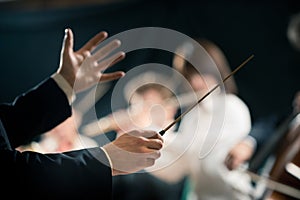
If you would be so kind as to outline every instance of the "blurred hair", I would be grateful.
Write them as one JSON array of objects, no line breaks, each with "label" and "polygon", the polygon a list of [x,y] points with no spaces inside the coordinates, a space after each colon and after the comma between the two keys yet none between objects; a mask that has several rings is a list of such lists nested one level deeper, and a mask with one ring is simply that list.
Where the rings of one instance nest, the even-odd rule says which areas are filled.
[{"label": "blurred hair", "polygon": [[[204,38],[195,38],[197,39],[193,39],[200,44],[210,56],[216,65],[220,74],[222,79],[223,79],[228,75],[231,73],[231,69],[227,60],[223,52],[216,44],[209,40]],[[214,73],[214,70],[209,68],[206,66],[197,66],[197,68],[193,66],[190,62],[186,61],[182,63],[182,66],[173,66],[188,79],[192,74],[199,73],[199,68],[201,73],[213,75],[214,77],[218,76]],[[224,84],[226,92],[227,93],[231,93],[236,94],[238,93],[238,89],[235,82],[234,77],[229,78]],[[188,48],[189,52],[186,52],[189,58],[194,58],[200,56],[199,53],[195,52],[194,48]],[[185,44],[185,46],[189,46],[187,45]]]},{"label": "blurred hair", "polygon": [[165,100],[170,98],[174,96],[174,94],[171,90],[164,86],[160,84],[154,83],[150,83],[146,84],[141,86],[142,87],[137,88],[137,90],[135,92],[140,95],[142,95],[148,91],[150,90],[154,90],[158,92],[162,98],[163,99]]}]

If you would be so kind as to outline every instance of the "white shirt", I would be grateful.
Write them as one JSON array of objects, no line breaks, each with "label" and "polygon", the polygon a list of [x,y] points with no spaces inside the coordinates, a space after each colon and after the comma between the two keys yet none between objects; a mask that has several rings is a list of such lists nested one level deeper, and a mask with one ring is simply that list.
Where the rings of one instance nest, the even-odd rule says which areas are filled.
[{"label": "white shirt", "polygon": [[[194,193],[197,199],[202,200],[207,200],[218,199],[227,200],[240,199],[241,197],[233,192],[233,188],[247,192],[251,189],[248,181],[248,177],[241,178],[240,174],[236,171],[230,171],[225,167],[223,163],[228,152],[236,143],[249,134],[251,127],[251,118],[249,110],[245,103],[235,95],[231,94],[222,95],[217,93],[213,93],[205,99],[205,100],[183,117],[179,128],[178,133],[166,133],[165,138],[166,145],[162,150],[162,155],[151,169],[153,174],[160,178],[170,182],[178,181],[184,176],[188,174],[191,176],[191,180],[194,187]],[[240,183],[237,183],[236,180],[244,180]]]}]

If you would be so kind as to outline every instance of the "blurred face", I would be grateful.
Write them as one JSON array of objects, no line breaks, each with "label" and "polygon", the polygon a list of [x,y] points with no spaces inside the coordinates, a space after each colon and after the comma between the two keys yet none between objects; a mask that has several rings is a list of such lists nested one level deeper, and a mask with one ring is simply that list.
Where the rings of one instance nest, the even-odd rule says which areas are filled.
[{"label": "blurred face", "polygon": [[141,128],[146,127],[151,125],[153,119],[161,118],[165,118],[165,114],[162,107],[163,100],[159,93],[155,90],[150,89],[141,95],[137,94],[133,95],[131,102],[131,112],[134,116],[137,112],[139,116],[139,117],[134,120],[134,123]]},{"label": "blurred face", "polygon": [[189,77],[189,81],[191,85],[191,86],[194,90],[195,91],[199,91],[204,93],[208,92],[211,88],[215,86],[217,83],[216,79],[211,75],[205,74],[201,76],[200,74],[194,74]]},{"label": "blurred face", "polygon": [[176,112],[176,108],[172,106],[172,107],[169,106],[165,104],[165,101],[161,95],[157,90],[153,89],[149,89],[141,95],[137,94],[133,95],[131,101],[132,108],[131,112],[134,116],[137,112],[139,117],[134,120],[134,122],[138,127],[143,128],[152,125],[162,127],[172,119],[173,119]]},{"label": "blurred face", "polygon": [[173,64],[172,64],[174,68],[180,71],[182,71],[183,68],[185,63],[184,57],[183,59],[181,56],[175,55],[173,59]]}]

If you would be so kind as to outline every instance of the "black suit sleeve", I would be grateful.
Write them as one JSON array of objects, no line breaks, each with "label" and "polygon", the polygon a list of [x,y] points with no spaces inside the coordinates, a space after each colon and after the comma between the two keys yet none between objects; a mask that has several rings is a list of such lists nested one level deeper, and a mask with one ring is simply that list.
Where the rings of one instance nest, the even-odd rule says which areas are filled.
[{"label": "black suit sleeve", "polygon": [[4,126],[12,148],[18,147],[18,146],[28,142],[36,136],[49,130],[53,128],[62,122],[71,115],[71,108],[69,105],[68,100],[64,92],[63,92],[52,78],[49,78],[42,82],[34,88],[23,94],[17,97],[13,103],[9,104],[0,104],[0,117],[2,122]]},{"label": "black suit sleeve", "polygon": [[53,79],[50,78],[41,83],[41,84],[20,96],[11,104],[2,104],[0,107],[0,147],[1,169],[1,195],[6,196],[12,199],[21,197],[33,199],[93,199],[111,199],[112,185],[111,169],[105,153],[101,148],[96,148],[74,151],[58,154],[42,154],[34,152],[20,152],[13,149],[35,136],[53,128],[71,115],[71,108],[65,95]]},{"label": "black suit sleeve", "polygon": [[[73,151],[60,154],[41,154],[33,152],[25,152],[21,153],[17,151],[5,150],[0,150],[2,167],[1,168],[2,176],[1,180],[4,184],[1,188],[2,194],[11,191],[17,188],[22,191],[23,197],[27,196],[31,199],[89,199],[93,198],[98,199],[110,199],[112,195],[112,182],[111,171],[108,160],[105,154],[99,147],[90,149]],[[11,193],[10,196],[14,195],[19,196],[18,192],[15,194]]]}]

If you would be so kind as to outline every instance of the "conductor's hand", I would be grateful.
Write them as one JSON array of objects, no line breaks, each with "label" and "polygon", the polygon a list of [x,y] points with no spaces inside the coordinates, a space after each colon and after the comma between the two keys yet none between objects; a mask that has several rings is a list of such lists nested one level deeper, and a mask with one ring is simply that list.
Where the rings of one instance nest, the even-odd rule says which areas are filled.
[{"label": "conductor's hand", "polygon": [[150,166],[154,165],[156,159],[160,158],[160,150],[163,146],[163,140],[161,136],[157,132],[151,131],[139,131],[136,130],[129,132],[122,135],[112,142],[108,144],[103,147],[105,149],[111,160],[112,168],[112,175],[116,175],[133,173],[143,169]]},{"label": "conductor's hand", "polygon": [[254,151],[253,147],[246,142],[245,141],[241,141],[232,148],[228,154],[225,160],[225,165],[229,170],[233,170],[237,168],[242,164],[243,164],[249,160],[252,156],[254,152]]},{"label": "conductor's hand", "polygon": [[60,61],[60,65],[57,73],[61,74],[67,81],[71,86],[75,92],[79,92],[85,90],[101,81],[107,81],[117,79],[124,76],[124,72],[119,71],[111,73],[102,73],[105,69],[113,65],[121,60],[125,57],[125,53],[120,51],[112,55],[108,55],[113,51],[118,48],[121,44],[119,40],[114,40],[109,43],[92,54],[91,52],[97,47],[97,45],[106,39],[108,34],[105,32],[101,32],[96,35],[77,51],[73,50],[74,37],[71,29],[65,29],[65,35],[62,47]]}]

